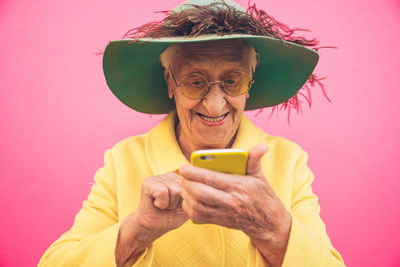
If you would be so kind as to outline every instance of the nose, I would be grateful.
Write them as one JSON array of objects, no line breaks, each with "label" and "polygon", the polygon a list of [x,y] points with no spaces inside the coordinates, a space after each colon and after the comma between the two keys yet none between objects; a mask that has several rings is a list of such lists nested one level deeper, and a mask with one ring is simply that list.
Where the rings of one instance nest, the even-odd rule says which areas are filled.
[{"label": "nose", "polygon": [[211,83],[210,86],[209,90],[202,100],[202,102],[205,108],[206,108],[210,115],[221,115],[224,109],[227,102],[226,98],[226,94],[224,90],[221,88],[221,84],[219,83]]}]

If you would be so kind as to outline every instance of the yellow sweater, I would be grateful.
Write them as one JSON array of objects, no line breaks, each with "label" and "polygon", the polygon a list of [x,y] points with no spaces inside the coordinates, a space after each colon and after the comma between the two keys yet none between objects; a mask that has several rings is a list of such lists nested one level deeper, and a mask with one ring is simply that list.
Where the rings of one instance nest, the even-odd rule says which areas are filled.
[{"label": "yellow sweater", "polygon": [[[137,208],[140,195],[141,184],[144,178],[175,170],[187,162],[180,149],[175,137],[176,112],[172,112],[158,125],[146,134],[129,138],[117,144],[105,153],[105,165],[95,173],[95,182],[88,197],[75,219],[73,226],[49,247],[42,257],[38,266],[115,266],[115,249],[120,223],[125,217]],[[236,139],[232,148],[242,148],[247,150],[255,144],[264,143],[270,148],[262,160],[262,168],[265,176],[278,196],[292,216],[292,223],[288,246],[283,265],[291,267],[310,266],[322,267],[329,266],[344,266],[342,258],[332,246],[326,232],[325,226],[319,215],[320,208],[316,196],[312,193],[311,184],[314,178],[307,165],[307,154],[297,145],[283,138],[266,135],[262,130],[256,127],[243,115],[240,122]],[[188,266],[192,267],[221,266],[265,266],[262,256],[243,232],[209,224],[200,225],[194,224],[189,220],[179,228],[169,232],[154,242],[140,257],[134,266]]]}]

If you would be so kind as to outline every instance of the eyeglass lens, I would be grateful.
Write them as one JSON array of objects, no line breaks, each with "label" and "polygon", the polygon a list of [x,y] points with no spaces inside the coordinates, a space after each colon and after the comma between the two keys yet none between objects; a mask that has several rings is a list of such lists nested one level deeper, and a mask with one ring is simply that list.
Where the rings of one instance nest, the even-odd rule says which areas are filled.
[{"label": "eyeglass lens", "polygon": [[[202,75],[198,73],[193,73],[188,75],[184,76],[180,82],[180,86],[183,94],[190,98],[197,99],[202,97],[206,94],[209,89],[209,85],[216,82],[208,82],[206,78]],[[249,89],[251,84],[251,80],[249,76],[245,73],[240,71],[233,71],[225,74],[222,81],[222,87],[224,91],[228,94],[232,96],[237,96],[246,93]]]}]

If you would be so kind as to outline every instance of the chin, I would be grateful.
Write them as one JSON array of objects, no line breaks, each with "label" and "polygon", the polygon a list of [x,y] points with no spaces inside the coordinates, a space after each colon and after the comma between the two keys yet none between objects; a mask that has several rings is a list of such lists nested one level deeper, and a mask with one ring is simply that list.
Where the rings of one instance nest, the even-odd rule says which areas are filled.
[{"label": "chin", "polygon": [[206,139],[204,138],[202,142],[204,149],[220,149],[225,148],[229,145],[230,141],[230,138],[229,140],[225,138],[217,139],[218,138],[212,139],[208,138]]},{"label": "chin", "polygon": [[234,137],[234,132],[221,129],[213,128],[215,129],[209,129],[206,131],[198,131],[196,135],[197,135],[197,139],[199,146],[200,147],[206,149],[217,149],[226,148],[231,142],[233,135]]}]

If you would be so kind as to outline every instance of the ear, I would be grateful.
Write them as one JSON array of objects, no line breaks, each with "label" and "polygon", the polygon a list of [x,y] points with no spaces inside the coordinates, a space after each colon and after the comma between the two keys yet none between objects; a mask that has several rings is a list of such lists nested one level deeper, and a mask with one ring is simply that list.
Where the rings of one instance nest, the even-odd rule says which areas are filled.
[{"label": "ear", "polygon": [[250,98],[249,97],[249,92],[247,92],[246,95],[246,99]]},{"label": "ear", "polygon": [[173,99],[173,90],[169,85],[168,87],[168,95],[170,99]]},{"label": "ear", "polygon": [[165,68],[164,67],[164,71],[163,75],[167,85],[168,89],[168,95],[171,100],[173,97],[173,90],[170,85],[170,72]]}]

